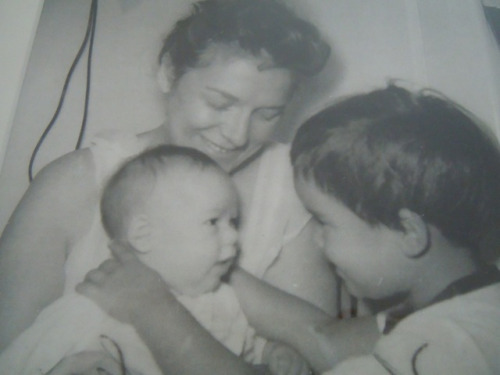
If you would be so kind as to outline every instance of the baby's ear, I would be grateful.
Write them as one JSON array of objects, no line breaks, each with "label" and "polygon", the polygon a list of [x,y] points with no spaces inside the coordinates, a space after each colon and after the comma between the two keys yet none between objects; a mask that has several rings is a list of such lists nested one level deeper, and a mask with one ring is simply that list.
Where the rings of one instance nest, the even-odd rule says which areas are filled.
[{"label": "baby's ear", "polygon": [[144,253],[150,251],[152,246],[152,227],[149,219],[147,215],[141,214],[131,218],[128,231],[128,238],[129,242],[134,248],[140,252]]},{"label": "baby's ear", "polygon": [[162,58],[163,59],[157,72],[157,81],[160,88],[162,92],[166,94],[170,92],[174,81],[174,69],[170,59],[168,55],[167,55]]},{"label": "baby's ear", "polygon": [[426,253],[430,246],[430,238],[427,224],[419,215],[408,209],[404,208],[399,211],[399,218],[404,230],[404,244],[403,250],[406,256],[413,258],[419,257]]}]

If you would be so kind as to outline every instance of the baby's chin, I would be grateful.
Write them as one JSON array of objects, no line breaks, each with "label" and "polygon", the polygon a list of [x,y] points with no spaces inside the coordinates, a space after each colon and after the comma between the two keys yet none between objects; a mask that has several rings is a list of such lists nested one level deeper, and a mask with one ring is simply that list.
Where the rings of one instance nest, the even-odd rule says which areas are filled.
[{"label": "baby's chin", "polygon": [[194,298],[206,294],[216,292],[220,287],[223,281],[219,279],[210,283],[206,283],[202,285],[196,287],[186,288],[179,290],[172,289],[173,293],[178,296],[182,296]]}]

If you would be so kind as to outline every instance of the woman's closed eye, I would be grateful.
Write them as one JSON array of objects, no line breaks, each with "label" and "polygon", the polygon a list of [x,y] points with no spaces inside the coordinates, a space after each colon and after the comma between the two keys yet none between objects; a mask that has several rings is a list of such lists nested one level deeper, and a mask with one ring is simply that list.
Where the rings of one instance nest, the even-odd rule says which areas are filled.
[{"label": "woman's closed eye", "polygon": [[277,108],[261,108],[256,111],[256,112],[260,117],[266,121],[272,121],[278,119],[283,113],[283,108],[279,107]]},{"label": "woman's closed eye", "polygon": [[207,105],[212,108],[216,110],[223,111],[228,109],[235,103],[236,99],[224,94],[220,93],[214,90],[209,92],[204,95],[204,99]]}]

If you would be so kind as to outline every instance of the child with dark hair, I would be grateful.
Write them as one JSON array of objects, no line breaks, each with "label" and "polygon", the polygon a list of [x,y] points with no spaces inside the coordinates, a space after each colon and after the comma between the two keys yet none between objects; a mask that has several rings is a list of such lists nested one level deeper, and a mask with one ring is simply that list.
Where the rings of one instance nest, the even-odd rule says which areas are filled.
[{"label": "child with dark hair", "polygon": [[349,291],[357,297],[377,300],[396,296],[402,303],[377,316],[382,334],[371,355],[348,360],[327,374],[500,374],[500,273],[496,267],[482,264],[478,255],[478,249],[485,235],[498,228],[500,213],[500,154],[496,146],[476,124],[470,115],[449,101],[425,91],[415,94],[391,84],[388,88],[349,98],[324,110],[307,121],[298,131],[291,150],[297,192],[305,205],[319,222],[318,239]]}]

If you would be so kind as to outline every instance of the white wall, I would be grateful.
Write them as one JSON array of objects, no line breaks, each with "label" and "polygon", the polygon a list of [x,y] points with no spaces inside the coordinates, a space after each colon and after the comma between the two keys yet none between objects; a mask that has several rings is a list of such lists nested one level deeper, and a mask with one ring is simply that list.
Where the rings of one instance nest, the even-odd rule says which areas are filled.
[{"label": "white wall", "polygon": [[[324,72],[310,83],[295,100],[295,105],[287,114],[285,125],[281,130],[279,138],[287,138],[302,119],[339,96],[380,86],[391,78],[403,79],[421,86],[433,86],[474,111],[500,134],[500,59],[498,49],[491,48],[493,41],[485,23],[479,0],[339,0],[286,0],[292,7],[318,25],[333,46],[333,56]],[[163,117],[160,94],[155,83],[156,55],[163,36],[177,18],[187,10],[190,0],[100,0],[94,51],[92,88],[86,144],[96,132],[117,127],[137,132],[160,125]],[[44,6],[20,98],[6,157],[0,176],[0,230],[4,226],[11,212],[27,186],[27,165],[32,150],[55,109],[66,73],[83,38],[91,0],[45,0]],[[83,60],[77,69],[59,120],[41,151],[35,167],[35,172],[48,162],[72,149],[77,139],[83,105],[85,64]]]},{"label": "white wall", "polygon": [[[139,131],[159,125],[163,118],[159,94],[156,87],[155,74],[156,53],[165,33],[175,19],[188,8],[190,2],[181,0],[100,0],[99,5],[94,49],[91,94],[86,142],[97,132],[116,127]],[[85,34],[91,0],[46,0],[40,18],[39,24],[16,113],[4,164],[0,176],[0,230],[4,225],[28,185],[27,169],[30,155],[43,130],[50,120],[56,107],[65,78]],[[76,69],[59,119],[42,148],[35,164],[35,172],[55,158],[73,149],[76,143],[81,122],[84,98],[86,60],[85,56]]]},{"label": "white wall", "polygon": [[0,78],[0,167],[3,163],[17,104],[20,91],[29,57],[43,3],[43,0],[28,0],[24,1],[10,0],[2,0],[0,4],[0,59],[1,63]]}]

